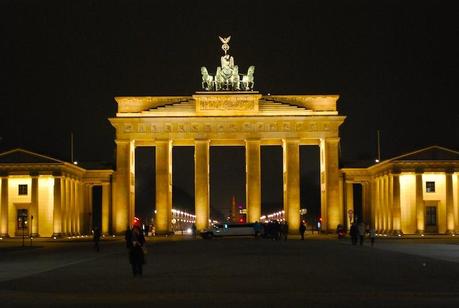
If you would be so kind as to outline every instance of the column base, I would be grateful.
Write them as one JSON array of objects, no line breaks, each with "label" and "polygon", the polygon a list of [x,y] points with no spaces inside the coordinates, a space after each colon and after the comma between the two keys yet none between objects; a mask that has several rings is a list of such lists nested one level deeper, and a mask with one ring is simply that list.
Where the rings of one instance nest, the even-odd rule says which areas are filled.
[{"label": "column base", "polygon": [[402,230],[393,230],[392,233],[393,236],[401,236],[404,234],[400,231]]}]

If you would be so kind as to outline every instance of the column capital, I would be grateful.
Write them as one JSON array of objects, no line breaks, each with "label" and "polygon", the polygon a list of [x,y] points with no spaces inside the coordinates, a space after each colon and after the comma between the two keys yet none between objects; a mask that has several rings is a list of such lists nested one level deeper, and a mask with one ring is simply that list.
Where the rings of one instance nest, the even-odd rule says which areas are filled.
[{"label": "column capital", "polygon": [[328,137],[326,138],[321,138],[325,141],[323,142],[332,143],[338,143],[340,142],[340,138],[338,137]]},{"label": "column capital", "polygon": [[298,138],[283,138],[282,141],[283,144],[292,143],[298,143],[298,144],[300,143],[300,139]]},{"label": "column capital", "polygon": [[392,169],[390,172],[391,175],[394,176],[400,176],[401,172],[401,170],[399,169]]},{"label": "column capital", "polygon": [[445,170],[445,174],[447,175],[451,175],[454,174],[455,170],[452,168],[448,168]]},{"label": "column capital", "polygon": [[132,141],[129,139],[115,139],[115,143],[118,145],[119,144],[124,144],[129,143]]},{"label": "column capital", "polygon": [[422,168],[416,168],[415,170],[415,174],[418,175],[423,175],[424,171],[424,169]]}]

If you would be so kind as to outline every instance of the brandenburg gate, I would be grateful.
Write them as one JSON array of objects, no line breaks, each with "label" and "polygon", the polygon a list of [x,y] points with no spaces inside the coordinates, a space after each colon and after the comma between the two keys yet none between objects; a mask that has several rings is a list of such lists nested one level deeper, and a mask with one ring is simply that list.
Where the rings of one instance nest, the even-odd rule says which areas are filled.
[{"label": "brandenburg gate", "polygon": [[108,119],[116,130],[116,171],[114,177],[112,224],[114,233],[122,233],[133,220],[135,204],[135,147],[155,146],[156,174],[156,233],[167,233],[171,230],[172,208],[172,149],[176,146],[193,146],[195,166],[195,206],[196,224],[198,231],[208,227],[210,215],[209,152],[211,146],[244,146],[246,155],[246,205],[248,222],[260,221],[261,212],[261,173],[260,154],[262,146],[277,145],[283,147],[283,205],[290,232],[298,232],[300,221],[300,145],[320,146],[321,210],[323,230],[333,230],[346,218],[340,196],[340,185],[338,160],[339,128],[346,118],[339,115],[336,106],[338,95],[262,95],[253,90],[253,67],[240,79],[233,57],[227,54],[229,38],[222,39],[225,55],[221,57],[221,65],[217,68],[215,77],[209,75],[205,67],[201,68],[203,79],[203,91],[190,96],[144,97],[115,97],[118,106],[116,117]]}]

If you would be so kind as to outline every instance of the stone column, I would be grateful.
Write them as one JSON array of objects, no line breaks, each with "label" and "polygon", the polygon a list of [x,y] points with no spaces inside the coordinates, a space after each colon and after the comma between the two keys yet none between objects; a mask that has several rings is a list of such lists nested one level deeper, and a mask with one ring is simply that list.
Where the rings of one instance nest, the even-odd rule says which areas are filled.
[{"label": "stone column", "polygon": [[70,201],[69,186],[69,179],[66,177],[63,178],[64,186],[64,195],[63,214],[63,232],[67,235],[71,234],[70,233],[69,226],[69,205]]},{"label": "stone column", "polygon": [[5,177],[1,177],[1,184],[0,191],[1,189],[0,210],[0,236],[3,237],[8,237],[8,183],[8,176],[3,176]]},{"label": "stone column", "polygon": [[70,227],[70,231],[72,235],[76,235],[75,220],[75,181],[74,179],[70,179],[70,208],[69,215],[70,221],[69,219]]},{"label": "stone column", "polygon": [[134,206],[135,183],[134,178],[135,171],[134,167],[135,155],[135,147],[133,142],[129,140],[116,140],[117,147],[116,150],[116,171],[114,175],[114,203],[112,216],[113,226],[113,232],[117,234],[121,234],[125,231],[127,227],[132,221],[133,217],[131,217]]},{"label": "stone column", "polygon": [[392,224],[392,215],[391,208],[390,189],[390,179],[389,175],[386,175],[385,178],[385,192],[386,196],[385,199],[386,205],[387,225],[387,230],[389,234],[392,230],[393,229]]},{"label": "stone column", "polygon": [[260,220],[261,212],[261,179],[260,152],[260,140],[247,140],[246,143],[246,199],[247,217],[247,221],[252,223]]},{"label": "stone column", "polygon": [[380,197],[380,184],[379,177],[375,177],[374,181],[375,183],[375,188],[374,192],[373,192],[375,196],[374,199],[374,211],[371,215],[375,217],[375,228],[378,233],[381,233],[382,229],[380,205],[381,200]]},{"label": "stone column", "polygon": [[[377,187],[375,179],[371,179],[368,183],[368,189],[371,190],[371,202],[370,209],[367,210],[367,212],[370,212],[369,218],[370,226],[374,228],[376,230],[378,230],[378,220],[376,216],[376,203],[377,205],[376,187]],[[362,185],[362,195],[363,193],[363,183]]]},{"label": "stone column", "polygon": [[158,140],[156,143],[156,218],[155,225],[156,223],[155,232],[158,234],[166,234],[171,231],[172,199],[172,144],[171,140]]},{"label": "stone column", "polygon": [[456,192],[456,196],[458,196],[455,201],[454,204],[454,209],[455,225],[456,229],[455,233],[458,234],[459,232],[459,174],[456,173],[455,176],[456,176],[455,187]]},{"label": "stone column", "polygon": [[393,186],[393,225],[394,233],[397,234],[401,234],[401,217],[400,196],[400,177],[399,179],[400,174],[398,173],[394,173],[392,174],[393,182],[392,180]]},{"label": "stone column", "polygon": [[390,233],[393,233],[394,231],[394,227],[393,223],[394,219],[393,218],[394,214],[393,205],[393,195],[394,197],[393,190],[393,176],[392,178],[389,174],[388,177],[388,200],[389,214],[390,224],[389,222],[390,228]]},{"label": "stone column", "polygon": [[373,215],[372,211],[371,198],[371,185],[369,182],[365,182],[363,183],[362,184],[363,206],[362,221],[366,224],[370,224],[371,222],[371,216]]},{"label": "stone column", "polygon": [[283,139],[283,151],[284,195],[284,216],[288,224],[289,233],[297,233],[299,228],[300,220],[300,174],[299,139]]},{"label": "stone column", "polygon": [[210,214],[209,177],[209,140],[195,140],[195,153],[194,157],[195,161],[195,206],[196,224],[197,230],[201,230],[207,228]]},{"label": "stone column", "polygon": [[321,149],[321,158],[322,196],[323,199],[322,204],[322,214],[324,229],[330,231],[335,230],[338,224],[343,224],[343,211],[339,202],[339,177],[338,152],[339,138],[327,138],[325,139],[321,139],[320,145]]},{"label": "stone column", "polygon": [[102,209],[101,214],[102,226],[101,230],[102,234],[106,234],[106,236],[109,232],[109,222],[110,194],[110,184],[108,183],[103,183],[102,186]]},{"label": "stone column", "polygon": [[[30,177],[32,178],[31,190],[31,198],[30,217],[29,215],[30,221],[30,228],[29,232],[31,233],[33,237],[39,237],[38,220],[38,175],[34,175]],[[33,215],[33,220],[32,218]]]},{"label": "stone column", "polygon": [[87,187],[87,198],[88,206],[87,204],[88,210],[88,220],[89,218],[88,225],[89,235],[91,235],[91,231],[92,231],[94,227],[93,224],[94,217],[92,216],[94,215],[93,210],[93,185],[89,184]]},{"label": "stone column", "polygon": [[417,233],[419,234],[423,234],[424,232],[424,224],[425,226],[424,220],[425,214],[423,195],[423,189],[422,172],[416,172],[416,180],[415,184],[416,196],[416,217]]},{"label": "stone column", "polygon": [[446,187],[445,191],[446,195],[446,212],[447,222],[446,220],[447,228],[447,232],[451,234],[455,232],[454,210],[453,195],[453,190],[452,171],[448,170],[447,170],[445,175],[446,179]]},{"label": "stone column", "polygon": [[60,176],[54,176],[54,197],[53,220],[53,236],[57,237],[62,235],[62,212],[61,208],[63,203],[62,196],[63,185],[62,180]]}]

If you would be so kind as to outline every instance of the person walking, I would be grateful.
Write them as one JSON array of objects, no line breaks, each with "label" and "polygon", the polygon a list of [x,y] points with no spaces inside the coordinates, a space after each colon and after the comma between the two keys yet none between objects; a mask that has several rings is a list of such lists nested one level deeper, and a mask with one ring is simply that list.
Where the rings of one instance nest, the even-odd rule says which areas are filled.
[{"label": "person walking", "polygon": [[128,224],[125,234],[126,248],[130,249],[132,245],[132,231],[129,225]]},{"label": "person walking", "polygon": [[145,263],[144,254],[144,250],[145,238],[142,231],[138,225],[134,225],[131,235],[131,244],[129,257],[131,266],[132,266],[132,270],[134,277],[138,275],[142,277],[143,271],[143,264]]},{"label": "person walking", "polygon": [[195,224],[196,223],[193,223],[191,228],[192,232],[192,235],[193,239],[196,239],[197,228]]},{"label": "person walking", "polygon": [[301,240],[304,240],[304,234],[306,230],[306,225],[305,227],[304,221],[302,221],[300,222],[299,231],[301,236]]},{"label": "person walking", "polygon": [[376,236],[375,230],[372,226],[369,231],[370,242],[372,247],[374,246],[374,244]]},{"label": "person walking", "polygon": [[286,240],[287,242],[288,236],[288,222],[286,221],[284,221],[281,227],[281,231],[285,242]]},{"label": "person walking", "polygon": [[352,245],[356,245],[357,243],[358,232],[356,223],[354,221],[351,225],[350,230],[351,241]]},{"label": "person walking", "polygon": [[362,222],[360,222],[357,227],[358,231],[358,233],[360,240],[360,246],[362,246],[364,242],[365,232],[365,224]]},{"label": "person walking", "polygon": [[100,229],[96,226],[93,231],[93,235],[94,247],[97,252],[101,251],[100,250],[100,248],[99,243],[101,235]]}]

